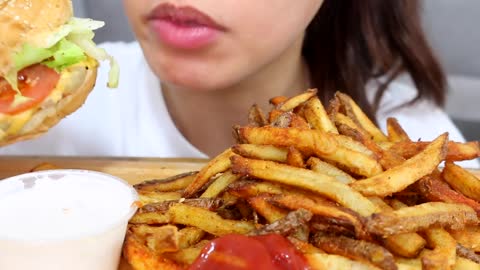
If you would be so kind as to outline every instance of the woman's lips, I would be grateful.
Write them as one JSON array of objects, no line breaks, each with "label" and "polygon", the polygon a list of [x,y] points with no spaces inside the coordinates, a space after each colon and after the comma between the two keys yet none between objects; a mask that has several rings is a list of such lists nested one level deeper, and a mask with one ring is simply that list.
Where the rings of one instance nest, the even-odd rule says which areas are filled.
[{"label": "woman's lips", "polygon": [[177,7],[170,4],[162,4],[154,9],[148,18],[148,22],[150,27],[157,35],[162,42],[172,47],[183,49],[196,49],[207,46],[215,41],[221,32],[225,31],[225,27],[221,26],[208,16],[194,8],[190,7]]}]

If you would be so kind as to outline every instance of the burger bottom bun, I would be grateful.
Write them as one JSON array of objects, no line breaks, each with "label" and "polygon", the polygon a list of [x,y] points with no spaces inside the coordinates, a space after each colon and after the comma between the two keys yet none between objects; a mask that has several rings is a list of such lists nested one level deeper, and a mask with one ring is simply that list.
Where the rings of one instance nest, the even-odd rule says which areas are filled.
[{"label": "burger bottom bun", "polygon": [[48,96],[44,103],[33,113],[31,118],[17,134],[10,134],[0,139],[0,146],[3,146],[26,140],[33,139],[42,135],[64,118],[78,109],[82,106],[95,85],[97,74],[97,66],[95,62],[94,66],[80,64],[67,68],[64,72],[70,72],[71,74],[63,92],[63,97],[55,104],[47,105],[48,101]]}]

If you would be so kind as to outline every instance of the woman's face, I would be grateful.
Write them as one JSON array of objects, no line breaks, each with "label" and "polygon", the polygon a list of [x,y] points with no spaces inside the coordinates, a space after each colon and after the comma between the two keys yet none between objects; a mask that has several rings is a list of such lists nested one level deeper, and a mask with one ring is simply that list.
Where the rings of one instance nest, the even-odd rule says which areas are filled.
[{"label": "woman's face", "polygon": [[284,0],[220,0],[124,0],[127,14],[147,60],[155,73],[164,83],[195,90],[204,91],[226,88],[239,83],[273,63],[280,62],[283,57],[299,57],[298,53],[291,54],[293,49],[297,53],[306,28],[322,4],[323,0],[304,0],[300,1]]}]

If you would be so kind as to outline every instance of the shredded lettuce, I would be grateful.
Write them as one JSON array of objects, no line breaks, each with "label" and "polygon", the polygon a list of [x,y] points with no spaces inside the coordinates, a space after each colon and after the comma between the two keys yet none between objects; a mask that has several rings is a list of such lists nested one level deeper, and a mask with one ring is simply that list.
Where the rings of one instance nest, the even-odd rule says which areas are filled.
[{"label": "shredded lettuce", "polygon": [[17,94],[19,102],[23,100],[17,84],[17,74],[22,69],[36,63],[41,63],[60,71],[65,68],[85,60],[87,55],[99,61],[109,60],[110,64],[109,80],[107,85],[112,88],[117,88],[119,79],[119,68],[118,64],[112,56],[108,55],[106,51],[96,46],[93,40],[95,35],[93,31],[104,26],[104,22],[90,19],[76,18],[72,18],[54,34],[47,40],[45,48],[40,48],[25,44],[20,51],[13,56],[15,67],[5,77]]}]

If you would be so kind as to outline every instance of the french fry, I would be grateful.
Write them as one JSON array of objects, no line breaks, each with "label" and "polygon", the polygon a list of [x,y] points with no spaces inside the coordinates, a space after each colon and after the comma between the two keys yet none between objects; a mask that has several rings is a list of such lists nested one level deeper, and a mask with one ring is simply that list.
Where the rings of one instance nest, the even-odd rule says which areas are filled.
[{"label": "french fry", "polygon": [[124,256],[132,266],[135,270],[149,270],[153,269],[172,270],[182,270],[182,268],[174,262],[159,255],[155,254],[156,253],[140,242],[140,241],[135,235],[131,233],[127,233],[127,234],[123,250],[123,254]]},{"label": "french fry", "polygon": [[316,215],[321,216],[330,220],[334,220],[336,224],[340,224],[353,227],[357,238],[362,239],[369,238],[363,227],[362,220],[360,216],[354,212],[348,209],[340,207],[334,204],[319,198],[315,200],[305,196],[290,194],[282,194],[271,196],[268,200],[289,209],[296,210],[301,209],[305,209]]},{"label": "french fry", "polygon": [[453,268],[455,270],[479,270],[480,268],[480,264],[474,262],[470,260],[460,257],[459,256],[456,260],[456,262]]},{"label": "french fry", "polygon": [[480,204],[476,201],[466,197],[462,194],[457,192],[452,189],[443,181],[435,176],[431,175],[423,178],[414,185],[415,190],[419,192],[422,196],[431,201],[437,201],[451,203],[459,203],[467,205],[471,207],[479,214],[480,212]]},{"label": "french fry", "polygon": [[310,89],[299,95],[293,97],[286,100],[280,104],[279,103],[278,109],[285,112],[290,111],[294,109],[316,95],[317,93],[317,89]]},{"label": "french fry", "polygon": [[339,99],[345,110],[347,115],[355,121],[360,126],[371,135],[375,142],[379,142],[384,141],[388,141],[388,139],[383,133],[368,117],[353,100],[352,98],[344,94],[337,91],[336,95]]},{"label": "french fry", "polygon": [[268,202],[267,199],[271,196],[267,195],[258,195],[260,196],[251,197],[247,199],[248,203],[251,205],[254,210],[262,216],[270,223],[272,223],[285,217],[288,213],[289,212],[285,210],[275,206]]},{"label": "french fry", "polygon": [[331,199],[359,213],[360,215],[367,216],[377,211],[377,208],[366,198],[346,185],[335,180],[335,178],[308,170],[289,166],[269,161],[246,159],[239,156],[232,156],[232,171],[234,173],[246,176],[251,176],[270,181],[293,186],[311,191]]},{"label": "french fry", "polygon": [[265,115],[261,109],[257,104],[254,104],[250,109],[248,115],[248,121],[250,125],[257,126],[263,126],[268,125],[268,122]]},{"label": "french fry", "polygon": [[432,172],[445,157],[446,143],[449,134],[443,134],[435,140],[423,151],[405,162],[401,165],[392,168],[380,174],[364,180],[360,180],[349,184],[356,190],[367,196],[378,196],[382,197],[387,196],[402,190],[421,178]]},{"label": "french fry", "polygon": [[318,97],[312,97],[305,103],[304,110],[305,115],[306,119],[311,126],[315,129],[320,130],[324,132],[329,132],[338,134],[338,131],[333,122],[329,118],[325,109],[320,101]]},{"label": "french fry", "polygon": [[[152,250],[159,254],[166,252],[173,252],[179,250],[179,246],[178,227],[171,225],[166,225],[158,227],[155,227],[143,225],[136,229],[134,228],[131,229],[139,235],[145,234],[146,245]],[[143,227],[143,233],[137,230]],[[150,228],[147,230],[145,230],[146,227]]]},{"label": "french fry", "polygon": [[445,167],[442,173],[443,178],[452,188],[468,197],[477,201],[480,201],[480,181],[477,177],[461,167],[451,162],[446,162]]},{"label": "french fry", "polygon": [[[447,150],[445,159],[448,161],[458,161],[469,160],[474,159],[480,157],[480,147],[478,141],[462,143],[457,142],[449,141],[447,146]],[[408,159],[422,151],[427,147],[430,142],[423,141],[419,142],[407,142],[398,142],[393,144],[387,143],[388,144],[383,144],[385,148],[403,157]]]},{"label": "french fry", "polygon": [[476,226],[471,226],[467,227],[462,230],[456,230],[450,231],[450,233],[455,240],[460,244],[465,247],[470,249],[476,252],[480,252],[480,228]]},{"label": "french fry", "polygon": [[448,228],[455,230],[464,228],[466,225],[477,224],[478,220],[476,213],[471,207],[465,205],[437,202],[430,202],[404,208],[393,211],[377,213],[368,218],[366,224],[366,229],[372,233],[386,237],[397,234],[420,231],[435,225]]},{"label": "french fry", "polygon": [[203,198],[214,198],[218,196],[221,192],[223,192],[226,187],[240,178],[238,175],[234,175],[229,169],[216,179],[214,181],[200,197]]},{"label": "french fry", "polygon": [[331,236],[321,233],[316,233],[313,237],[313,244],[328,253],[342,256],[374,265],[382,269],[397,269],[393,255],[386,249],[376,244],[361,240],[357,240],[341,236]]},{"label": "french fry", "polygon": [[459,257],[465,258],[474,262],[478,264],[480,264],[480,255],[479,255],[472,250],[463,246],[464,245],[458,244],[457,245],[457,253]]},{"label": "french fry", "polygon": [[303,254],[307,254],[324,253],[322,250],[316,247],[309,243],[310,242],[300,240],[294,237],[289,236],[288,239],[296,248],[299,251]]},{"label": "french fry", "polygon": [[264,145],[271,145],[288,147],[293,146],[302,152],[306,156],[313,154],[317,156],[343,165],[357,174],[365,176],[373,176],[383,171],[381,165],[373,158],[362,153],[354,151],[338,145],[333,135],[314,130],[303,130],[292,128],[287,128],[264,127],[260,128],[242,127],[237,129],[238,135],[249,143]]},{"label": "french fry", "polygon": [[182,249],[187,248],[196,244],[205,236],[205,232],[202,230],[198,228],[194,227],[186,227],[178,231],[178,245],[180,249]]},{"label": "french fry", "polygon": [[[174,261],[182,266],[182,269],[186,269],[189,266],[194,263],[194,262],[201,253],[205,245],[209,242],[205,240],[194,246],[185,248],[175,252],[169,252],[162,254],[164,257],[172,261]],[[163,268],[151,268],[151,270],[156,269],[163,270]]]},{"label": "french fry", "polygon": [[348,184],[353,182],[357,180],[355,179],[347,173],[332,165],[317,158],[313,157],[310,157],[307,162],[307,166],[312,170],[316,172],[322,173],[330,176],[345,184]]},{"label": "french fry", "polygon": [[422,270],[422,264],[420,259],[411,259],[397,258],[395,259],[398,269],[399,270]]},{"label": "french fry", "polygon": [[295,230],[308,222],[312,217],[312,213],[307,210],[301,209],[289,212],[285,217],[274,222],[264,226],[249,233],[252,235],[264,235],[273,233],[283,235],[285,236],[291,234]]},{"label": "french fry", "polygon": [[312,269],[331,270],[343,270],[347,269],[364,270],[380,270],[380,268],[374,266],[369,264],[353,260],[342,256],[329,254],[319,253],[309,253],[304,255],[309,264],[312,266]]},{"label": "french fry", "polygon": [[231,149],[228,149],[210,161],[196,176],[192,183],[187,186],[184,191],[183,195],[187,198],[192,196],[201,189],[202,186],[208,182],[211,177],[219,173],[221,173],[229,169],[230,165],[230,161],[229,158],[234,155]]},{"label": "french fry", "polygon": [[140,202],[144,205],[148,204],[164,202],[165,201],[175,200],[179,200],[182,196],[181,192],[176,191],[173,191],[169,192],[145,192],[139,193],[139,198]]},{"label": "french fry", "polygon": [[305,166],[304,158],[303,157],[302,153],[295,148],[295,147],[292,146],[288,148],[287,158],[286,163],[291,166],[302,168],[306,167]]},{"label": "french fry", "polygon": [[401,126],[396,118],[389,117],[387,120],[387,126],[388,140],[391,142],[407,142],[411,141],[408,135],[404,129]]},{"label": "french fry", "polygon": [[271,98],[269,101],[270,104],[276,107],[276,106],[281,105],[279,104],[286,102],[284,101],[288,100],[288,97],[284,96],[278,96]]},{"label": "french fry", "polygon": [[423,269],[429,270],[444,269],[451,269],[454,267],[456,260],[456,242],[454,238],[450,236],[448,232],[441,228],[431,228],[425,231],[426,238],[429,243],[434,249],[430,252],[424,253],[421,259],[422,263]]},{"label": "french fry", "polygon": [[288,149],[274,146],[270,145],[243,144],[237,144],[232,147],[233,152],[244,157],[249,158],[275,161],[285,163],[287,160]]},{"label": "french fry", "polygon": [[[408,258],[415,258],[419,253],[425,246],[426,242],[419,234],[415,233],[405,233],[393,235],[383,239],[383,243],[386,248],[391,252],[397,255],[402,256]],[[371,197],[370,200],[375,204],[383,211],[393,211],[393,208],[386,203],[378,197]]]},{"label": "french fry", "polygon": [[147,213],[138,213],[133,216],[128,223],[133,224],[144,224],[153,225],[166,224],[171,222],[171,216],[167,213],[149,212],[145,212]]},{"label": "french fry", "polygon": [[366,146],[350,137],[343,135],[339,134],[335,134],[333,137],[337,142],[340,145],[346,148],[346,149],[361,153],[375,159],[376,158],[377,158],[373,152],[366,147]]},{"label": "french fry", "polygon": [[193,181],[195,177],[198,172],[193,171],[166,178],[167,179],[145,181],[141,183],[134,185],[134,188],[139,192],[171,192],[180,190],[185,188]]},{"label": "french fry", "polygon": [[180,203],[171,206],[168,212],[171,216],[171,223],[197,227],[211,234],[218,236],[235,233],[242,234],[246,234],[255,228],[252,222],[228,220],[222,218],[215,213],[202,208],[190,206]]}]

